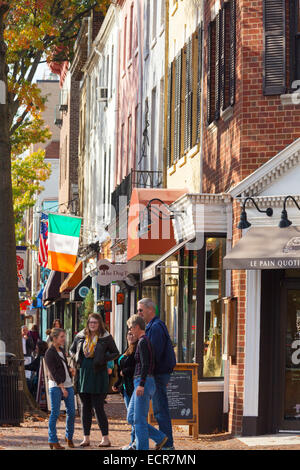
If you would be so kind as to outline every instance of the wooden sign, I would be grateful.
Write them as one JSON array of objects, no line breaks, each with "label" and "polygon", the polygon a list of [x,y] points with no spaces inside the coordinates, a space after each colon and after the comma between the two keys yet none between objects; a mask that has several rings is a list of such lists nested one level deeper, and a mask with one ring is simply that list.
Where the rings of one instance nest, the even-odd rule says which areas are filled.
[{"label": "wooden sign", "polygon": [[[189,425],[189,432],[194,438],[198,438],[199,430],[198,394],[198,364],[192,363],[186,364],[182,363],[176,365],[172,374],[171,373],[170,381],[167,387],[167,393],[170,415],[172,424],[185,425]],[[153,414],[152,401],[150,404],[149,416],[148,416],[150,424],[157,424]]]}]

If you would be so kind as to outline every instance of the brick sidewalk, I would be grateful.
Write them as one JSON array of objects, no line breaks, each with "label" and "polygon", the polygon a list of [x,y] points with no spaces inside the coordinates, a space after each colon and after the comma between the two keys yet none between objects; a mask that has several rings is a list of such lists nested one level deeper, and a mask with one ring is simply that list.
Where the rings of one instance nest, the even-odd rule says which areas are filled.
[{"label": "brick sidewalk", "polygon": [[[0,426],[0,449],[15,450],[49,450],[47,441],[48,433],[48,419],[28,416],[20,427],[8,427]],[[174,438],[176,450],[268,450],[276,450],[280,449],[285,450],[300,450],[300,445],[287,445],[263,446],[249,447],[238,439],[232,437],[228,434],[200,435],[197,440],[189,436],[187,427],[174,426]],[[118,450],[129,442],[130,436],[130,427],[126,421],[126,410],[122,398],[118,395],[109,395],[107,399],[106,411],[109,421],[109,426],[110,438],[112,445],[111,449],[100,449],[97,446],[101,439],[101,434],[94,418],[91,433],[91,446],[87,449],[94,450]],[[82,431],[79,415],[76,420],[74,439],[75,446],[78,446],[82,439]],[[58,436],[62,445],[64,440],[65,419],[63,415],[57,423]],[[150,442],[150,448],[154,448],[154,443]]]}]

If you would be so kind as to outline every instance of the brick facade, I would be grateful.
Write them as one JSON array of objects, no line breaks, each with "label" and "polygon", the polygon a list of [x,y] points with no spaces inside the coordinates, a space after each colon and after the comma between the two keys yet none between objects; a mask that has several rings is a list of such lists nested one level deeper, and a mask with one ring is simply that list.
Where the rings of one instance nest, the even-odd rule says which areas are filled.
[{"label": "brick facade", "polygon": [[[264,96],[263,91],[263,1],[238,0],[236,4],[236,93],[232,116],[226,121],[221,118],[207,127],[207,79],[203,82],[204,100],[204,116],[203,193],[219,193],[227,191],[296,139],[300,134],[300,107],[295,105],[282,105],[280,95]],[[236,434],[241,434],[243,411],[245,326],[246,288],[246,273],[242,271],[232,271],[232,295],[238,297],[238,344],[236,362],[230,364],[229,430]],[[212,0],[206,3],[204,15],[204,77],[207,77],[208,35],[208,25],[211,20],[211,12],[216,2]],[[239,203],[233,202],[233,246],[241,235],[236,227],[239,220],[240,212]],[[286,70],[287,84],[289,79],[289,47],[287,47],[286,57],[287,68]],[[288,10],[288,2],[286,2],[287,46],[289,45]]]}]

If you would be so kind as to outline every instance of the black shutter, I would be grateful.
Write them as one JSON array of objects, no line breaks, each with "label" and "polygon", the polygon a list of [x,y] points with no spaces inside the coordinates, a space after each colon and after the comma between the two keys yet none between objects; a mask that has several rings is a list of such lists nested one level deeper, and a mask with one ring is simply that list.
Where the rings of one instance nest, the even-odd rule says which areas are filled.
[{"label": "black shutter", "polygon": [[264,64],[263,87],[263,91],[264,95],[277,95],[285,92],[286,88],[286,60],[285,56],[286,52],[285,23],[285,0],[264,0],[263,4],[264,6],[263,16],[264,28]]},{"label": "black shutter", "polygon": [[213,48],[212,39],[212,22],[210,22],[208,26],[208,35],[207,50],[208,48],[207,55],[208,55],[207,60],[207,123],[209,124],[213,121],[212,114],[212,76],[211,72],[212,62],[212,46]]},{"label": "black shutter", "polygon": [[167,159],[167,163],[168,167],[170,167],[172,163],[171,154],[171,138],[172,116],[172,63],[168,70],[168,86],[167,107],[168,105],[167,114],[167,134],[166,143]]},{"label": "black shutter", "polygon": [[185,100],[185,117],[184,140],[184,152],[186,152],[191,148],[192,130],[192,104],[193,96],[192,85],[193,71],[192,64],[193,66],[192,59],[192,37],[188,41],[186,49],[186,77]]},{"label": "black shutter", "polygon": [[197,75],[197,109],[196,130],[196,142],[198,143],[200,140],[200,133],[201,111],[201,90],[202,68],[202,28],[203,27],[199,26],[198,31],[198,54]]},{"label": "black shutter", "polygon": [[229,69],[229,103],[232,107],[235,102],[235,91],[236,59],[236,0],[231,0],[230,3],[230,46]]},{"label": "black shutter", "polygon": [[213,119],[218,120],[220,116],[220,105],[221,87],[220,88],[221,81],[220,79],[221,65],[221,13],[220,11],[216,17],[216,46],[215,53],[216,57],[215,64],[215,115]]},{"label": "black shutter", "polygon": [[225,75],[226,71],[225,68],[227,64],[225,59],[226,55],[226,13],[225,4],[220,12],[221,16],[221,36],[220,59],[220,106],[223,111],[226,107],[225,90]]},{"label": "black shutter", "polygon": [[182,61],[181,52],[176,56],[175,63],[175,98],[174,121],[174,161],[178,160],[180,156],[180,140],[181,108],[181,81]]},{"label": "black shutter", "polygon": [[298,7],[295,0],[291,0],[289,3],[290,20],[289,21],[289,33],[290,39],[289,43],[290,49],[290,61],[289,68],[290,78],[289,87],[292,92],[292,84],[296,79],[296,39],[297,23],[298,11]]}]

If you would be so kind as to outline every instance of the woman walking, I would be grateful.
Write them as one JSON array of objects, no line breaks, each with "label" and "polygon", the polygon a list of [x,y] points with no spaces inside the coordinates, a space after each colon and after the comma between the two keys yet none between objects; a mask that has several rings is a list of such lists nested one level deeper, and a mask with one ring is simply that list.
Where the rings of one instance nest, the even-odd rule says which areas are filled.
[{"label": "woman walking", "polygon": [[112,336],[106,330],[102,318],[99,314],[95,313],[89,316],[86,328],[77,334],[71,347],[70,352],[76,365],[77,371],[77,383],[76,387],[79,394],[82,406],[81,409],[81,416],[84,438],[80,446],[85,447],[90,446],[90,431],[92,422],[93,410],[95,411],[97,422],[102,434],[102,440],[98,447],[110,447],[111,445],[109,438],[107,417],[104,408],[104,403],[105,397],[108,391],[109,379],[107,368],[107,362],[116,359],[119,353]]},{"label": "woman walking", "polygon": [[50,375],[49,380],[49,391],[51,406],[51,411],[48,430],[49,434],[49,444],[50,448],[60,450],[65,448],[59,444],[56,429],[56,423],[60,413],[60,408],[61,400],[64,399],[66,407],[67,418],[66,419],[66,432],[65,437],[68,447],[74,448],[73,440],[75,416],[74,392],[71,375],[64,350],[65,338],[65,330],[59,328],[51,330],[50,337],[52,344],[45,354],[45,361]]},{"label": "woman walking", "polygon": [[[127,337],[128,347],[124,353],[118,360],[118,380],[111,389],[116,392],[119,391],[122,393],[127,410],[128,410],[129,405],[132,394],[134,390],[134,386],[133,379],[135,367],[135,354],[138,341],[131,332],[128,332]],[[121,449],[123,450],[135,450],[135,435],[134,426],[132,426],[131,437],[130,443],[126,446]]]}]

